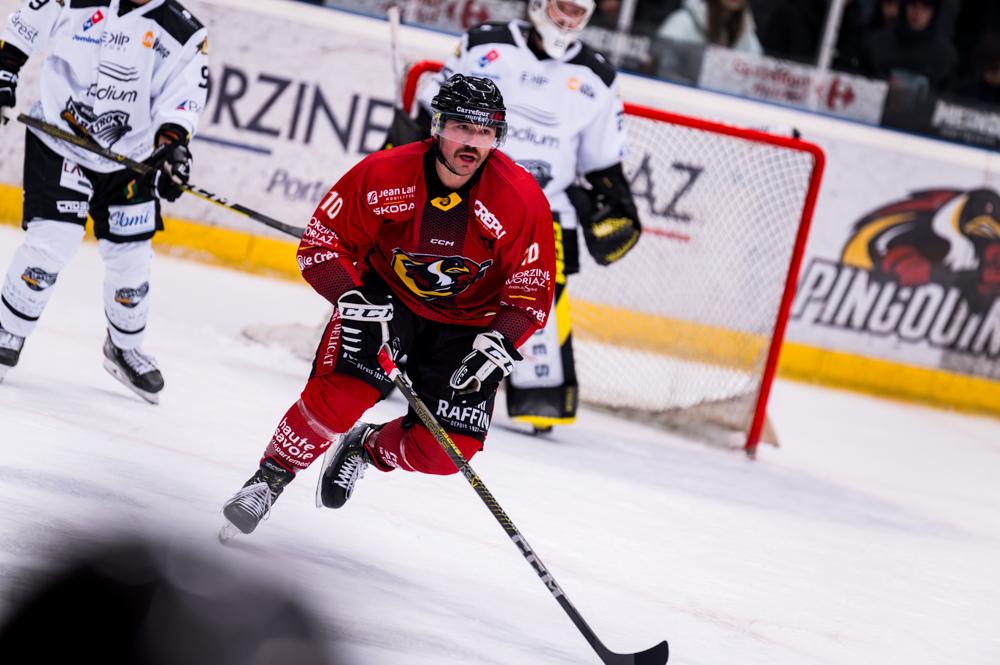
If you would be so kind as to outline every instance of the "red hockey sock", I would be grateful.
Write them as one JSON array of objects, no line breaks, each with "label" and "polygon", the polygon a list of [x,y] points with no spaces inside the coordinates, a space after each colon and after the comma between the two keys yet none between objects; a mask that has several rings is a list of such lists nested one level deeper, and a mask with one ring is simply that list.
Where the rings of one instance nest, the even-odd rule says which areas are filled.
[{"label": "red hockey sock", "polygon": [[294,473],[306,468],[323,454],[335,438],[339,434],[322,423],[311,413],[301,399],[289,408],[277,427],[264,453],[263,458],[272,457],[284,468]]},{"label": "red hockey sock", "polygon": [[271,457],[282,466],[293,473],[306,468],[323,454],[339,434],[348,430],[379,397],[379,392],[356,378],[342,374],[333,373],[314,377],[308,381],[299,401],[290,408],[282,419],[264,453],[264,458]]},{"label": "red hockey sock", "polygon": [[[454,474],[458,470],[430,432],[422,424],[404,429],[401,417],[384,425],[375,436],[370,439],[367,447],[377,467],[384,471],[396,468],[429,474],[442,475]],[[474,438],[458,434],[448,434],[469,461],[484,445]]]}]

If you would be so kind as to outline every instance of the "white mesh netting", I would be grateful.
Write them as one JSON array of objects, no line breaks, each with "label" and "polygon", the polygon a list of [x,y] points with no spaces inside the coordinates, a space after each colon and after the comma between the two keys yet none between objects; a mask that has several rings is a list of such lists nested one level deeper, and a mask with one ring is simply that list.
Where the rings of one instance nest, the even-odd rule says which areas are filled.
[{"label": "white mesh netting", "polygon": [[744,433],[734,438],[741,446],[752,417],[816,161],[812,152],[634,115],[625,114],[630,148],[625,163],[645,231],[638,245],[622,261],[605,268],[594,265],[583,250],[581,273],[570,279],[569,288],[581,401],[646,414],[661,422],[724,437],[727,430]]}]

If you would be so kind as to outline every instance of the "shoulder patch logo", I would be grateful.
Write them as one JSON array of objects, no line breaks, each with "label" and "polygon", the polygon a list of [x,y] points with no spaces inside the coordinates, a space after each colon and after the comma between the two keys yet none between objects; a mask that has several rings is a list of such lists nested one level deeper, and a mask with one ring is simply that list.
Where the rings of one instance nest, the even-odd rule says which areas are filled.
[{"label": "shoulder patch logo", "polygon": [[431,205],[443,211],[449,211],[459,204],[462,200],[458,193],[452,192],[448,196],[435,198],[430,201]]},{"label": "shoulder patch logo", "polygon": [[83,24],[83,31],[85,32],[95,25],[103,20],[104,16],[99,8],[95,13],[90,16]]},{"label": "shoulder patch logo", "polygon": [[492,49],[478,59],[478,64],[480,68],[485,68],[490,64],[498,59],[500,55],[496,49]]}]

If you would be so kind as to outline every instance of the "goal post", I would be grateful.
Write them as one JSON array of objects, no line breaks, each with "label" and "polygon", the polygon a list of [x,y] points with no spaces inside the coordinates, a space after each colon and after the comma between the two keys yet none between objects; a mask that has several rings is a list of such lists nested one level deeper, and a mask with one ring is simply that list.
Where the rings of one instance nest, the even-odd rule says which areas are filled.
[{"label": "goal post", "polygon": [[[643,237],[622,261],[600,268],[581,250],[581,272],[569,280],[570,311],[581,401],[670,427],[706,441],[741,447],[752,457],[765,429],[766,410],[824,167],[824,155],[819,146],[793,138],[719,123],[626,102],[624,118],[628,145],[623,163],[643,223]],[[403,107],[410,110],[423,76],[441,70],[441,62],[423,61],[411,65],[404,83]],[[507,118],[516,125],[517,115]]]}]

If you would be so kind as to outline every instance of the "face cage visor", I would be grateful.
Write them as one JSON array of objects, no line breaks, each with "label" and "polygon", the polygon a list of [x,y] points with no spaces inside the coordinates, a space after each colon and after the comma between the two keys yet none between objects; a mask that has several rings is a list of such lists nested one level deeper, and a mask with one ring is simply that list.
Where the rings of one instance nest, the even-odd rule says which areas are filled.
[{"label": "face cage visor", "polygon": [[530,0],[528,10],[529,17],[535,29],[541,37],[543,48],[548,55],[556,59],[561,58],[575,41],[592,16],[595,6],[594,0]]},{"label": "face cage visor", "polygon": [[593,6],[589,9],[576,3],[563,0],[549,0],[546,4],[546,14],[550,21],[559,29],[571,33],[580,32],[586,25],[593,11]]},{"label": "face cage visor", "polygon": [[437,136],[472,147],[497,149],[503,145],[507,132],[507,123],[503,120],[472,120],[465,114],[445,112],[436,112],[433,117],[432,136]]}]

